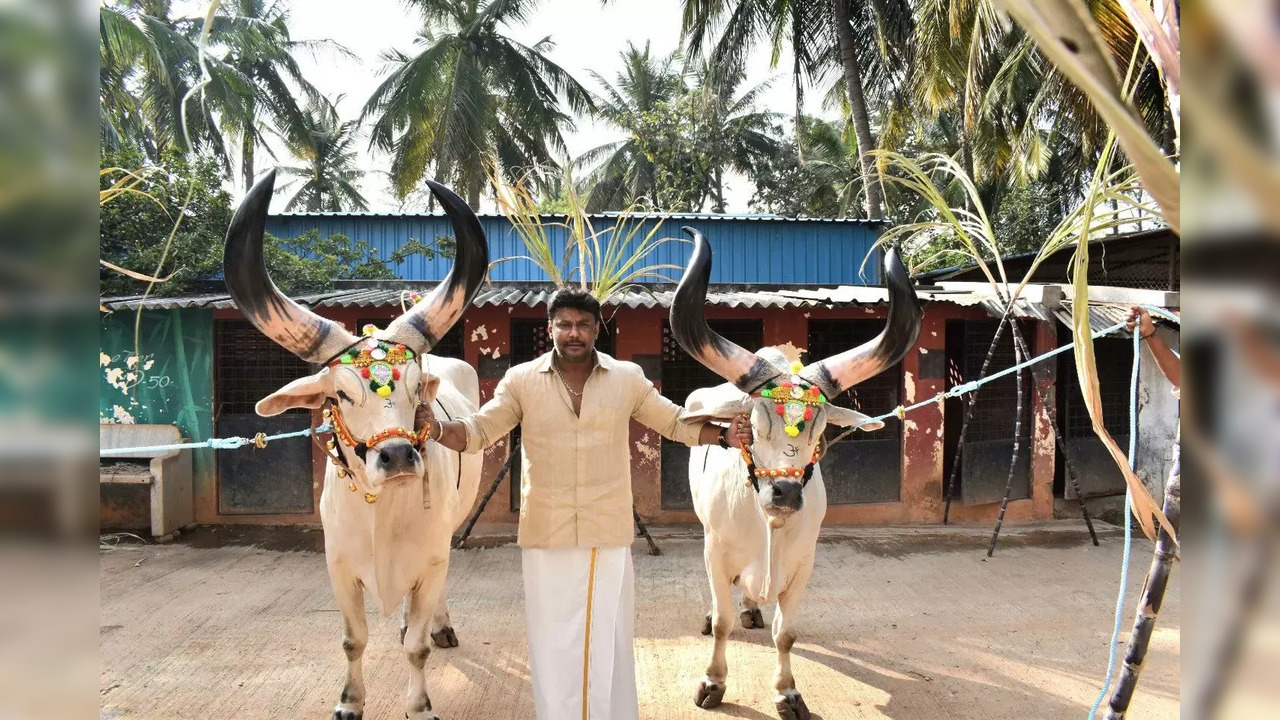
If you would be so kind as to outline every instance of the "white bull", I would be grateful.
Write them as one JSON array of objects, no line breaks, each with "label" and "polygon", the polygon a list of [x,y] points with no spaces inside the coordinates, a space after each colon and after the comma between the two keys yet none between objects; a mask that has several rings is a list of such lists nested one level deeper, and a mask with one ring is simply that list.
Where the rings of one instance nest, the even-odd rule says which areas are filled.
[{"label": "white bull", "polygon": [[425,662],[429,653],[428,634],[439,647],[456,647],[457,639],[449,619],[445,594],[451,536],[474,504],[483,459],[478,455],[462,456],[426,439],[425,433],[414,426],[418,404],[432,404],[438,417],[457,417],[475,413],[479,400],[477,373],[464,362],[425,354],[459,318],[481,283],[488,260],[487,244],[477,219],[455,194],[431,182],[431,188],[453,223],[458,241],[454,267],[432,295],[394,320],[387,328],[359,338],[334,321],[319,317],[283,296],[269,280],[262,258],[263,227],[275,177],[272,172],[246,195],[228,231],[224,268],[229,290],[241,310],[266,335],[309,362],[325,365],[318,373],[290,383],[257,403],[257,413],[269,417],[293,408],[324,409],[325,420],[335,426],[320,504],[328,571],[344,623],[343,649],[348,661],[348,675],[333,716],[337,720],[361,719],[366,695],[361,660],[369,637],[363,596],[367,590],[384,616],[406,601],[401,638],[411,670],[405,715],[413,720],[436,720],[426,688]]},{"label": "white bull", "polygon": [[807,366],[791,365],[783,353],[770,347],[753,354],[713,332],[704,321],[703,310],[711,265],[711,248],[699,232],[686,228],[697,244],[670,311],[672,329],[681,347],[730,383],[693,392],[685,403],[694,418],[727,420],[739,414],[749,414],[755,441],[748,452],[711,447],[695,449],[690,455],[689,475],[694,508],[704,528],[704,556],[713,602],[702,632],[715,635],[712,658],[694,696],[697,705],[707,710],[722,703],[728,671],[725,652],[733,621],[731,587],[736,584],[743,592],[742,625],[747,628],[764,627],[759,605],[778,603],[771,628],[778,659],[774,679],[776,709],[783,720],[808,720],[810,715],[791,672],[790,651],[796,639],[795,622],[800,602],[813,568],[818,536],[826,508],[826,493],[818,460],[823,432],[827,424],[873,430],[884,426],[859,413],[826,402],[850,387],[896,364],[915,343],[922,313],[904,267],[891,249],[884,258],[890,301],[887,325],[878,337],[864,345]]}]

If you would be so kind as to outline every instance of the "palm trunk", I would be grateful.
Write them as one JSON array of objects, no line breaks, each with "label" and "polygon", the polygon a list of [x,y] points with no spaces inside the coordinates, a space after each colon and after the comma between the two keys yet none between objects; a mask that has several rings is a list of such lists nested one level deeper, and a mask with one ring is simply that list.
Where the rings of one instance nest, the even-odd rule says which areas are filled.
[{"label": "palm trunk", "polygon": [[795,133],[797,152],[797,160],[800,165],[804,165],[804,142],[803,109],[804,98],[800,64],[798,55],[796,55],[793,67],[793,75],[795,86]]},{"label": "palm trunk", "polygon": [[717,168],[715,175],[715,195],[713,212],[720,213],[725,213],[725,207],[723,181],[723,169]]},{"label": "palm trunk", "polygon": [[479,183],[475,183],[467,190],[467,203],[474,212],[479,213],[480,209],[479,205],[480,203],[481,186]]},{"label": "palm trunk", "polygon": [[[1129,707],[1143,665],[1157,617],[1161,608],[1177,548],[1167,531],[1161,525],[1151,565],[1144,586],[1142,599],[1139,605],[1121,676],[1108,705],[1107,720],[1122,720]],[[1166,487],[1163,510],[1176,532],[1180,523],[1180,462],[1178,445],[1174,445],[1174,464]]]},{"label": "palm trunk", "polygon": [[870,128],[869,115],[862,82],[862,74],[856,51],[848,4],[849,0],[834,0],[833,18],[843,60],[847,94],[858,147],[860,165],[866,196],[866,216],[871,219],[882,219],[882,196],[878,180],[873,174],[873,165],[871,153],[876,146]]},{"label": "palm trunk", "polygon": [[254,137],[251,132],[247,129],[243,138],[242,147],[242,173],[246,192],[253,187],[254,181],[254,166],[255,142]]}]

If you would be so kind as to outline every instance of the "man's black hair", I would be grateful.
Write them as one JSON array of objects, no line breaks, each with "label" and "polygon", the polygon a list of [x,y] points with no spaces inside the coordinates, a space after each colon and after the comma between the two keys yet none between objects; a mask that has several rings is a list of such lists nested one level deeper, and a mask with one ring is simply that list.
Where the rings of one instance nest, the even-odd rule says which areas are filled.
[{"label": "man's black hair", "polygon": [[548,305],[548,322],[552,321],[558,310],[567,308],[589,313],[594,317],[597,322],[602,322],[600,303],[596,298],[587,291],[578,286],[563,286],[556,290]]}]

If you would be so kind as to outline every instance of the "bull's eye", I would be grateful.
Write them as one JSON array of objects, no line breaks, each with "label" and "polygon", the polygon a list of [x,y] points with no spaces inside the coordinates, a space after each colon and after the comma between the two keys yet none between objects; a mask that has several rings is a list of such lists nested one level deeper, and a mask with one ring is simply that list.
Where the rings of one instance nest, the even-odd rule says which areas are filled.
[{"label": "bull's eye", "polygon": [[343,390],[339,389],[336,393],[339,399],[348,403],[352,403],[354,402]]}]

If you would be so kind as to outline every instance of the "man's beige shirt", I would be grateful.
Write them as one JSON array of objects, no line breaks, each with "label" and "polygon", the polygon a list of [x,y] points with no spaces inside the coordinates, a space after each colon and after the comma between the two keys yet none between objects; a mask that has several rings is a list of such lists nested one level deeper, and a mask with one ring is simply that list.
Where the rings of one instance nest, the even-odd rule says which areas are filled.
[{"label": "man's beige shirt", "polygon": [[551,352],[510,369],[497,386],[493,397],[475,414],[463,419],[467,435],[466,453],[476,453],[505,437],[518,424],[522,425],[521,504],[518,541],[522,548],[544,548],[629,546],[634,538],[630,465],[629,422],[632,418],[668,438],[691,446],[697,444],[702,422],[685,420],[685,410],[659,394],[638,365],[597,352],[595,365],[584,387],[580,417],[575,415],[568,392],[553,366]]}]

